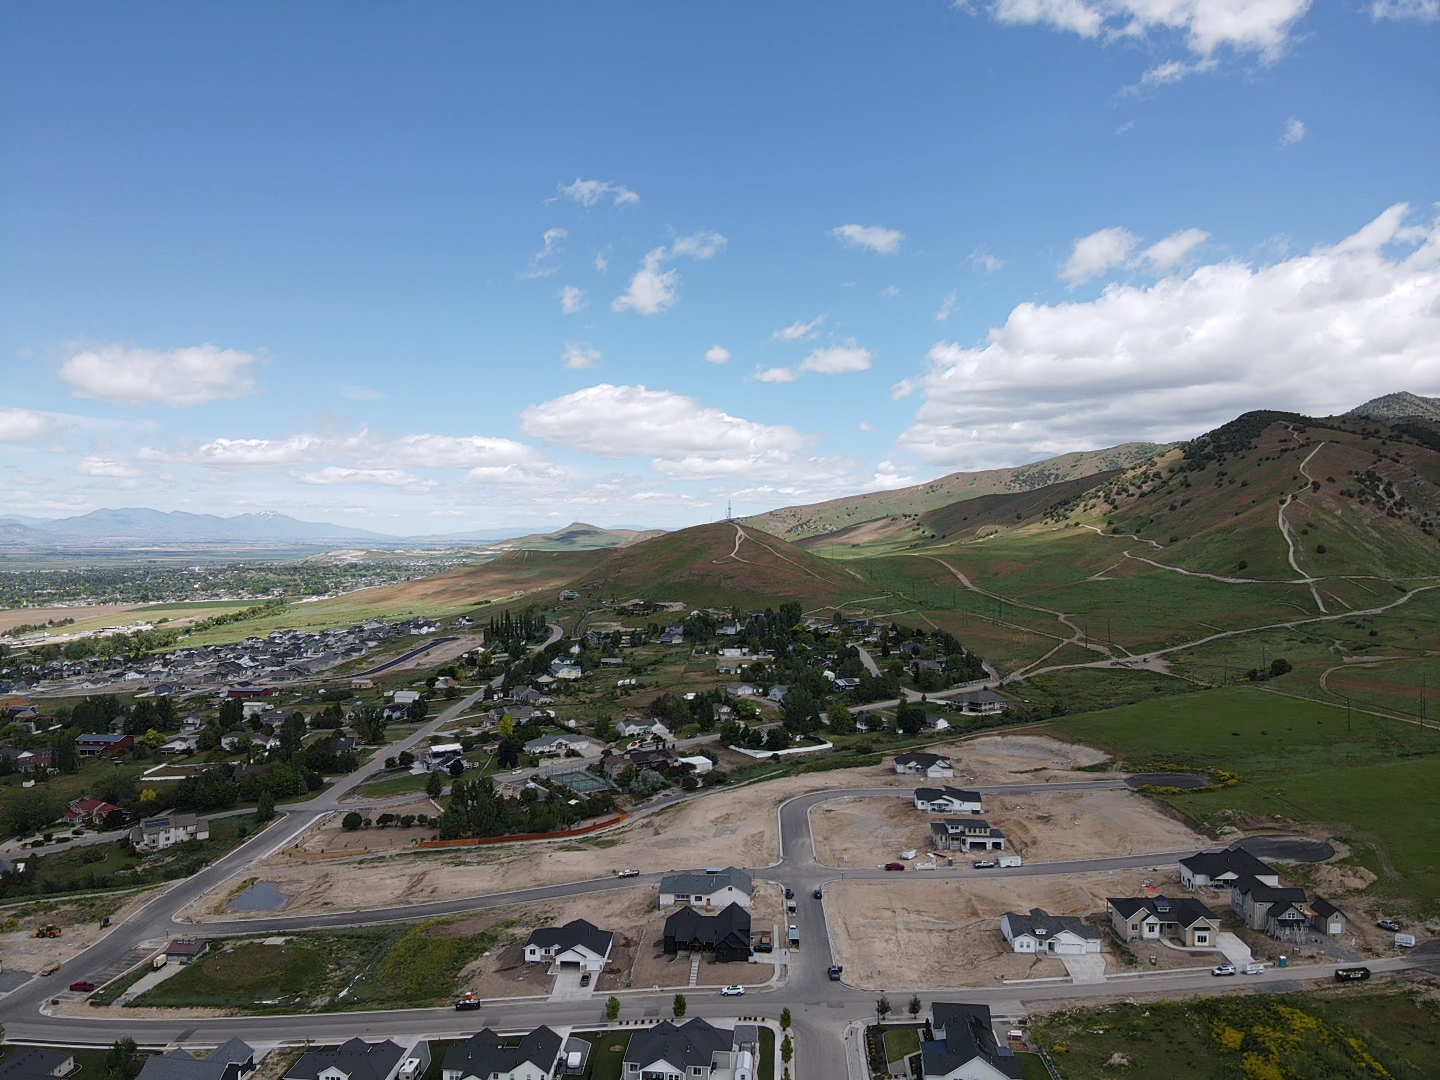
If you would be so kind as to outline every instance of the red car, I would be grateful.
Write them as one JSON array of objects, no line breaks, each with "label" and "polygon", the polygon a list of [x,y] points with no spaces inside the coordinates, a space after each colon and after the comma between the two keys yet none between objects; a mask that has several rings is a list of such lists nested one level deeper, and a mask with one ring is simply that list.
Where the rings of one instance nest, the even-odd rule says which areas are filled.
[{"label": "red car", "polygon": [[905,864],[898,862],[889,862],[884,865],[884,869],[887,871],[905,871]]},{"label": "red car", "polygon": [[96,984],[86,980],[78,980],[69,984],[69,990],[79,992],[93,992],[96,988]]}]

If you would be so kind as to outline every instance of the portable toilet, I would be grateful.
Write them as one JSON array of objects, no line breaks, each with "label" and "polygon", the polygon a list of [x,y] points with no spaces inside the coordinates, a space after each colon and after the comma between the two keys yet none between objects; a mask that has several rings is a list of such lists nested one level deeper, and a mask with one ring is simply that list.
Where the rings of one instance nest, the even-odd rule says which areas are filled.
[{"label": "portable toilet", "polygon": [[1278,959],[1278,965],[1280,968],[1284,968],[1288,967],[1288,956],[1281,954]]}]

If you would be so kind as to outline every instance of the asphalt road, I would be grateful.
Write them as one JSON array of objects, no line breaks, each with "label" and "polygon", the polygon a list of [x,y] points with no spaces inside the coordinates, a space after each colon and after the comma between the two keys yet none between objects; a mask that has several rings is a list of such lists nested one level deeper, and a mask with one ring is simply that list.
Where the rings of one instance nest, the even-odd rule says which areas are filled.
[{"label": "asphalt road", "polygon": [[[292,842],[316,819],[337,809],[341,798],[382,768],[384,757],[412,747],[473,703],[479,693],[460,701],[310,802],[290,809],[285,817],[199,874],[175,885],[49,978],[36,978],[0,1000],[0,1017],[11,1040],[101,1046],[128,1035],[144,1046],[215,1044],[233,1036],[260,1042],[283,1040],[339,1041],[355,1035],[456,1037],[487,1027],[525,1031],[537,1025],[595,1025],[603,1022],[603,1000],[551,1003],[542,998],[492,1000],[477,1012],[458,1013],[448,1008],[294,1016],[161,1019],[52,1016],[43,1011],[46,1000],[73,980],[122,962],[134,946],[199,929],[174,921],[180,909],[239,870]],[[799,952],[780,952],[784,974],[773,987],[753,989],[742,1001],[720,997],[717,991],[687,988],[688,1015],[723,1021],[739,1014],[776,1016],[787,1006],[792,1012],[797,1043],[796,1080],[833,1080],[849,1075],[842,1035],[849,1022],[872,1014],[876,995],[827,978],[832,959],[823,904],[812,892],[835,881],[885,879],[892,875],[880,869],[832,868],[816,862],[808,812],[814,805],[840,797],[911,798],[904,789],[831,789],[790,799],[779,810],[781,860],[762,874],[795,890],[798,912],[792,918],[802,934]],[[1332,978],[1333,964],[1270,970],[1217,985],[1208,972],[1140,974],[1091,985],[1062,981],[961,988],[945,992],[898,987],[888,993],[898,1009],[915,992],[927,1002],[940,999],[986,1002],[1000,1017],[1023,1013],[1024,1002],[1071,1001],[1147,993],[1165,994],[1257,986],[1283,987]],[[627,879],[605,878],[429,904],[362,912],[240,920],[203,924],[206,936],[289,931],[430,917],[536,900],[638,886],[654,887],[659,873]],[[1172,864],[1191,851],[1054,863],[981,871],[964,865],[927,872],[941,878],[1075,873]],[[673,992],[621,991],[622,1020],[667,1017]],[[1070,784],[1011,785],[978,789],[985,794],[1023,794],[1041,791],[1124,788],[1123,780],[1100,780]],[[1373,972],[1393,971],[1437,960],[1427,955],[1369,962]],[[1325,857],[1314,843],[1303,841],[1272,857]],[[1284,846],[1267,837],[1272,852]]]}]

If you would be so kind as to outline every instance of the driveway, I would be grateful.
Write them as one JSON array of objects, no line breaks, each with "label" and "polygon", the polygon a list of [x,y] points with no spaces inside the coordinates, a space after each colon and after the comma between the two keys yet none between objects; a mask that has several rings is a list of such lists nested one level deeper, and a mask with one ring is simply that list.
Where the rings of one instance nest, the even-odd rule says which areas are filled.
[{"label": "driveway", "polygon": [[1064,964],[1074,984],[1088,984],[1103,983],[1105,979],[1106,960],[1103,954],[1085,954],[1081,955],[1063,955],[1059,957]]},{"label": "driveway", "polygon": [[553,1002],[589,1000],[594,991],[594,981],[585,987],[580,985],[581,973],[578,967],[562,967],[556,975],[549,1001]]},{"label": "driveway", "polygon": [[1246,965],[1254,962],[1253,956],[1249,947],[1236,934],[1221,931],[1216,942],[1217,947],[1225,956],[1229,964],[1241,969]]}]

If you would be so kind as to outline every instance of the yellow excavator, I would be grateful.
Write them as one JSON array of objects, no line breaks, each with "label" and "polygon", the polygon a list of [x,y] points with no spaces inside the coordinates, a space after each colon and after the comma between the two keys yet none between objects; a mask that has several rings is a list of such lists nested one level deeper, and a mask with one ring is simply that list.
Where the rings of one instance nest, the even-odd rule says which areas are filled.
[{"label": "yellow excavator", "polygon": [[62,936],[62,930],[57,924],[45,924],[36,928],[33,936],[36,938],[58,938]]}]

